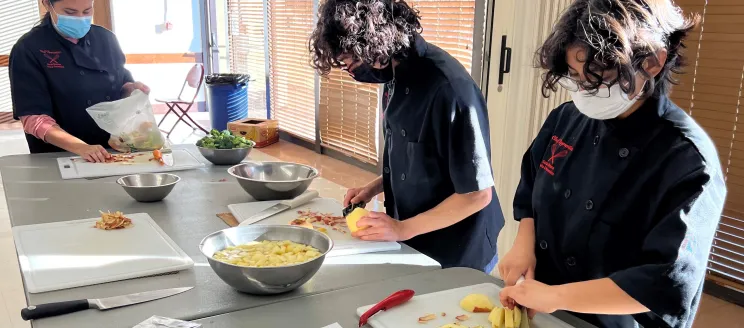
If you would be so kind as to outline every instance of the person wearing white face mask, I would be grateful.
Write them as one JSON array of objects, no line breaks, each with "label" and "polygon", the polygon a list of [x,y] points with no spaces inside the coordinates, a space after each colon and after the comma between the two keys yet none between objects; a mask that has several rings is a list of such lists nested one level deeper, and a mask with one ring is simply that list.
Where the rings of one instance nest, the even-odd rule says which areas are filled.
[{"label": "person wearing white face mask", "polygon": [[92,25],[93,9],[93,0],[42,0],[41,4],[48,10],[40,24],[20,38],[11,51],[9,62],[9,74],[14,117],[22,121],[31,153],[38,153],[68,151],[79,155],[90,162],[103,162],[111,156],[104,147],[120,147],[119,142],[97,126],[85,109],[98,103],[118,100],[129,95],[136,89],[149,93],[149,88],[140,82],[135,82],[130,72],[124,67],[125,57],[114,34],[103,27]]},{"label": "person wearing white face mask", "polygon": [[561,105],[552,112],[523,158],[521,178],[513,204],[515,218],[519,223],[518,235],[512,248],[497,266],[507,285],[501,293],[501,302],[510,307],[520,305],[538,312],[569,311],[599,327],[691,327],[701,297],[709,253],[726,197],[724,177],[714,144],[697,123],[668,98],[674,80],[673,73],[680,73],[684,58],[680,52],[685,38],[698,21],[698,17],[685,17],[671,0],[577,0],[566,10],[537,54],[539,66],[545,69],[543,92],[546,97],[560,86],[568,90],[573,101]]}]

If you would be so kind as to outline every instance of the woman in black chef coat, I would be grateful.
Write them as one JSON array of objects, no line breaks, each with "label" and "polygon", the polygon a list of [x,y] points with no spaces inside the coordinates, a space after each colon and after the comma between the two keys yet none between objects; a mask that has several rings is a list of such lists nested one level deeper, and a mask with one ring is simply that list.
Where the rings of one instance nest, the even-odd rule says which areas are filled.
[{"label": "woman in black chef coat", "polygon": [[[513,247],[497,266],[509,287],[502,291],[502,302],[512,305],[516,303],[540,312],[571,311],[599,327],[691,327],[701,297],[708,256],[723,207],[726,189],[719,159],[712,141],[695,121],[668,98],[674,77],[683,64],[683,41],[696,22],[697,17],[685,17],[671,0],[577,0],[567,9],[538,53],[539,64],[546,70],[543,87],[545,94],[561,86],[570,91],[573,102],[563,104],[552,112],[523,158],[521,178],[514,201],[514,214],[519,223],[518,236]],[[516,284],[521,275],[527,280]]]},{"label": "woman in black chef coat", "polygon": [[461,266],[484,270],[494,265],[496,250],[496,237],[503,225],[503,218],[495,192],[490,162],[490,139],[486,104],[478,87],[464,67],[445,51],[425,41],[418,33],[421,29],[419,14],[403,0],[327,0],[320,7],[320,17],[310,41],[310,50],[314,67],[322,74],[328,74],[332,68],[344,68],[355,80],[365,83],[385,83],[387,91],[382,103],[387,104],[384,114],[385,145],[382,175],[364,187],[348,190],[344,204],[367,202],[384,191],[386,213],[371,213],[357,223],[358,227],[369,227],[354,234],[363,240],[402,241],[440,262],[443,267]]},{"label": "woman in black chef coat", "polygon": [[93,0],[42,0],[48,12],[40,24],[20,38],[11,51],[9,70],[14,117],[23,121],[26,137],[31,153],[69,151],[77,154],[89,161],[102,162],[110,156],[103,146],[117,144],[109,143],[110,135],[98,127],[85,109],[100,102],[115,101],[130,94],[136,88],[148,93],[149,89],[141,83],[134,81],[130,73],[124,68],[125,58],[113,33],[99,26],[91,25],[93,10]]}]

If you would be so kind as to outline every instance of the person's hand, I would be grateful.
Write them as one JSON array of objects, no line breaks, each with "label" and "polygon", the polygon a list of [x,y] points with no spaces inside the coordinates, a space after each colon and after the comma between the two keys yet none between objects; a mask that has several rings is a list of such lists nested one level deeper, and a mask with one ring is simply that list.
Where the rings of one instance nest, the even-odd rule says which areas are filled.
[{"label": "person's hand", "polygon": [[343,206],[347,207],[352,204],[357,204],[361,202],[369,203],[372,199],[375,196],[370,188],[366,187],[359,188],[352,188],[348,189],[343,202]]},{"label": "person's hand", "polygon": [[365,227],[361,230],[359,230],[351,235],[355,237],[367,241],[403,241],[409,239],[407,232],[405,230],[405,225],[401,221],[393,219],[385,213],[375,212],[370,212],[359,220],[357,223],[357,227]]},{"label": "person's hand", "polygon": [[131,152],[131,148],[128,146],[118,137],[111,136],[108,143],[111,148],[121,153],[127,153]]},{"label": "person's hand", "polygon": [[529,309],[528,314],[533,319],[535,312],[548,313],[552,313],[561,309],[561,297],[557,286],[550,286],[534,280],[525,280],[513,286],[505,287],[500,293],[500,298],[503,305],[514,310],[515,303],[520,305]]},{"label": "person's hand", "polygon": [[534,272],[536,264],[536,257],[534,251],[534,245],[529,245],[516,243],[499,262],[497,266],[500,276],[504,281],[506,286],[512,286],[516,284],[520,277],[530,280],[534,280]]},{"label": "person's hand", "polygon": [[[534,251],[534,245],[526,242],[519,242],[519,239],[501,260],[498,263],[497,268],[501,277],[504,281],[506,287],[514,286],[522,276],[527,280],[534,280],[534,272],[536,264],[536,257]],[[513,308],[515,301],[509,298],[501,299],[502,304],[511,308]]]},{"label": "person's hand", "polygon": [[122,87],[122,93],[123,97],[129,97],[134,91],[135,90],[140,90],[146,94],[150,94],[150,88],[143,83],[141,82],[126,82]]},{"label": "person's hand", "polygon": [[87,145],[82,145],[74,152],[88,162],[99,163],[105,162],[108,159],[112,157],[107,150],[103,147],[99,145],[89,145],[85,144]]}]

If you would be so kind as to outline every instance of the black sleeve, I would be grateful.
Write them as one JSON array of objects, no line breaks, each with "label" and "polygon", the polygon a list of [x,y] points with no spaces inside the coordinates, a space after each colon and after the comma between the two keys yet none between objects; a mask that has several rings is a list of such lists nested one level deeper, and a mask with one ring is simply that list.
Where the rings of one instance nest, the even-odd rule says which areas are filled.
[{"label": "black sleeve", "polygon": [[443,106],[445,110],[441,111],[441,115],[449,115],[441,120],[445,122],[448,136],[447,140],[440,140],[442,147],[447,150],[447,159],[449,166],[449,174],[456,193],[465,194],[483,190],[494,186],[494,182],[490,160],[490,139],[487,109],[481,93],[476,87],[469,88],[472,83],[464,82],[458,85],[446,83],[439,90],[436,101],[438,106]]},{"label": "black sleeve", "polygon": [[[725,183],[720,170],[703,166],[683,176],[666,188],[657,212],[657,222],[644,239],[642,256],[639,260],[640,265],[613,274],[609,277],[629,295],[642,304],[671,327],[676,327],[693,317],[692,305],[698,292],[702,288],[713,238],[722,213],[726,191]],[[700,162],[698,154],[698,159],[687,157],[673,163]]]},{"label": "black sleeve", "polygon": [[132,76],[131,72],[124,67],[126,63],[126,56],[121,48],[120,44],[115,34],[109,31],[108,31],[110,39],[115,49],[114,53],[118,54],[120,58],[119,62],[120,62],[122,73],[124,76],[124,83],[134,82],[133,76]]},{"label": "black sleeve", "polygon": [[18,119],[23,116],[34,115],[47,115],[53,118],[53,107],[46,77],[39,63],[33,55],[22,43],[18,43],[11,51],[9,59],[9,77],[14,119]]},{"label": "black sleeve", "polygon": [[513,203],[513,211],[514,219],[518,221],[524,218],[535,218],[532,202],[533,192],[533,188],[538,168],[539,162],[542,158],[545,151],[549,145],[551,136],[555,128],[557,117],[561,111],[563,104],[557,108],[553,110],[546,120],[535,138],[523,156],[521,166],[521,174],[520,181],[517,187]]}]

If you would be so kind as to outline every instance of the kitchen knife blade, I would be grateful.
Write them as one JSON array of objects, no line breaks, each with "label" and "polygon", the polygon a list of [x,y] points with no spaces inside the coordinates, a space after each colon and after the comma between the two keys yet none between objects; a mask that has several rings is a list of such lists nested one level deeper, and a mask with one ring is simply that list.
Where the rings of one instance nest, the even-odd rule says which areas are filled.
[{"label": "kitchen knife blade", "polygon": [[127,295],[97,299],[88,299],[41,304],[24,308],[21,312],[21,316],[25,321],[39,319],[72,313],[89,309],[107,310],[151,301],[176,295],[187,291],[195,287],[183,287],[181,288],[174,288],[136,293]]},{"label": "kitchen knife blade", "polygon": [[174,164],[173,153],[172,149],[167,148],[163,148],[162,150],[161,148],[161,163],[166,166],[172,167]]},{"label": "kitchen knife blade", "polygon": [[286,200],[279,202],[279,203],[249,217],[240,224],[242,225],[246,225],[254,223],[260,221],[277,214],[289,209],[295,208],[303,205],[311,201],[319,196],[318,192],[314,190],[309,190],[300,195],[295,198],[290,200]]}]

